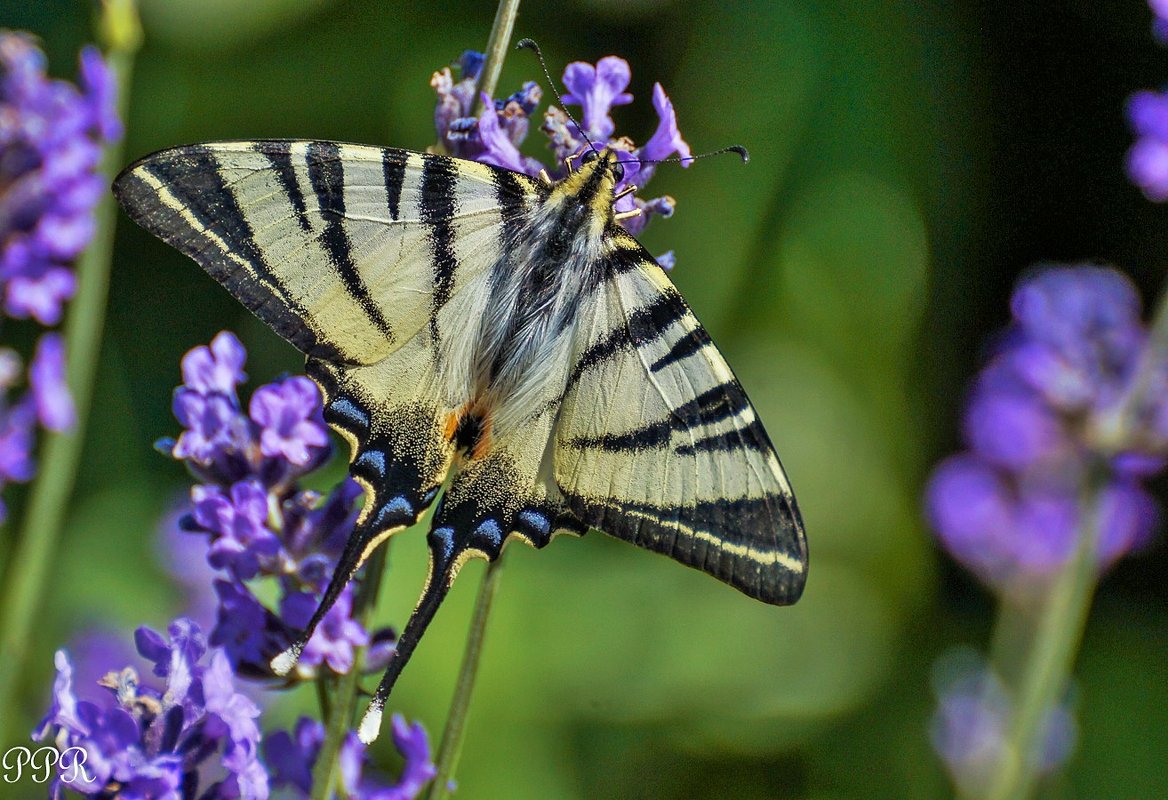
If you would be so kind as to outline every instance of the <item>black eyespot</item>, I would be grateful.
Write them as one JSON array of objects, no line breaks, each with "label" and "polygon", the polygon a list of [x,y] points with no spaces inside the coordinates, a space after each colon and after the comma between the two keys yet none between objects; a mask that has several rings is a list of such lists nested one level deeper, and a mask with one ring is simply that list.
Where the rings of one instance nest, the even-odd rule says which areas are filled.
[{"label": "black eyespot", "polygon": [[623,164],[618,161],[614,163],[612,170],[614,181],[618,184],[624,177],[624,171]]},{"label": "black eyespot", "polygon": [[598,151],[589,148],[581,157],[581,163],[586,164],[596,160],[599,156]]}]

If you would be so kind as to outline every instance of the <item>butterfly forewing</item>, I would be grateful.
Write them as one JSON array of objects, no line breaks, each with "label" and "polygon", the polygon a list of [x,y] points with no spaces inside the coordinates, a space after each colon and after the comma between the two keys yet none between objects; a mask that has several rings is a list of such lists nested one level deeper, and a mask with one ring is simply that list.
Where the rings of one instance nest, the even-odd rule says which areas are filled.
[{"label": "butterfly forewing", "polygon": [[271,327],[305,353],[339,363],[372,364],[406,343],[460,287],[497,261],[501,220],[508,209],[521,205],[530,185],[517,180],[498,183],[489,167],[428,154],[331,142],[262,141],[217,143],[176,148],[151,155],[122,172],[114,191],[135,221],[191,257]]}]

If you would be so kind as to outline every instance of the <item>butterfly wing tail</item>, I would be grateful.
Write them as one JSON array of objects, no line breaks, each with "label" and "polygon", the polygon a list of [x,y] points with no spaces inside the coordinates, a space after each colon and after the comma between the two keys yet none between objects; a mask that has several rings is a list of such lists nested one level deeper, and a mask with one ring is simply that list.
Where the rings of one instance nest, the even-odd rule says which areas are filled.
[{"label": "butterfly wing tail", "polygon": [[393,687],[447,594],[459,569],[466,558],[465,552],[452,551],[453,559],[444,555],[436,558],[433,537],[431,533],[431,557],[427,581],[418,603],[397,640],[394,649],[381,680],[359,725],[358,734],[361,741],[368,745],[375,741],[379,735],[384,706]]}]

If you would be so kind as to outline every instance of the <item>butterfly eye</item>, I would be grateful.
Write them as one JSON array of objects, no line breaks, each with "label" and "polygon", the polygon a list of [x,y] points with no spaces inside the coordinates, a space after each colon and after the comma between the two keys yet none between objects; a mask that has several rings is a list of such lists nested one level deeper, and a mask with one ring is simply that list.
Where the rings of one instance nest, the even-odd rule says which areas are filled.
[{"label": "butterfly eye", "polygon": [[593,162],[599,157],[599,153],[595,150],[589,148],[581,157],[581,163],[585,164]]},{"label": "butterfly eye", "polygon": [[623,164],[617,160],[614,164],[612,169],[614,181],[618,183],[624,179],[624,171]]}]

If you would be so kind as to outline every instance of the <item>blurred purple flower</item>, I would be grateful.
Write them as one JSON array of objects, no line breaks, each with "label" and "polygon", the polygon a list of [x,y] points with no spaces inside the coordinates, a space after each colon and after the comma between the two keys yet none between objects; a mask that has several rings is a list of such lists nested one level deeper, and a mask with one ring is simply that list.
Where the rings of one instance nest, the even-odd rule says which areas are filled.
[{"label": "blurred purple flower", "polygon": [[[365,774],[368,764],[366,748],[352,731],[341,745],[339,763],[342,785],[349,796],[370,800],[414,800],[437,773],[431,758],[428,737],[421,723],[408,724],[401,715],[395,714],[392,720],[393,740],[405,763],[398,781],[391,784],[376,776]],[[301,717],[291,733],[279,731],[266,738],[263,751],[272,770],[272,783],[277,788],[286,788],[295,797],[308,797],[312,789],[312,771],[324,739],[324,726],[317,721]]]},{"label": "blurred purple flower", "polygon": [[1127,106],[1128,121],[1137,137],[1127,155],[1127,170],[1130,178],[1144,193],[1148,199],[1158,203],[1168,200],[1168,95],[1153,91],[1141,91],[1129,98]]},{"label": "blurred purple flower", "polygon": [[[249,699],[235,691],[233,674],[225,654],[216,648],[207,656],[207,644],[197,624],[181,618],[170,625],[167,638],[148,628],[140,628],[134,637],[140,654],[154,665],[154,674],[166,680],[162,689],[140,682],[138,672],[131,667],[106,673],[99,683],[106,690],[102,701],[79,700],[73,690],[73,668],[65,651],[58,651],[55,660],[57,671],[49,712],[32,736],[40,740],[50,738],[58,749],[77,747],[85,751],[84,774],[70,780],[67,788],[88,795],[131,797],[174,797],[187,796],[265,800],[269,793],[268,780],[258,752],[260,733],[255,721],[260,711]],[[63,766],[59,764],[53,792],[60,791]],[[219,779],[205,791],[199,792],[200,781]]]},{"label": "blurred purple flower", "polygon": [[[120,136],[113,80],[99,53],[91,47],[81,51],[81,90],[68,82],[47,78],[45,56],[29,35],[0,30],[0,307],[8,317],[34,320],[42,326],[56,326],[77,286],[72,266],[94,234],[94,207],[105,190],[105,181],[96,173],[103,142]],[[48,430],[63,431],[73,426],[76,413],[65,380],[65,353],[61,337],[53,332],[39,337],[27,374],[28,393],[19,399],[9,396],[18,383],[22,360],[13,352],[4,350],[0,390],[0,491],[8,483],[31,480],[37,423]],[[0,521],[7,511],[0,500]]]},{"label": "blurred purple flower", "polygon": [[[1088,476],[1103,465],[1108,473],[1099,497],[1099,559],[1103,567],[1148,542],[1157,523],[1157,507],[1138,481],[1162,470],[1168,450],[1168,440],[1156,425],[1168,412],[1168,394],[1145,390],[1135,398],[1148,337],[1141,321],[1139,297],[1124,276],[1113,270],[1096,267],[1046,268],[1021,282],[1010,302],[1014,320],[992,360],[975,383],[965,417],[964,432],[969,451],[941,462],[927,485],[927,514],[942,543],[959,560],[990,585],[1007,592],[1025,585],[1029,579],[1054,572],[1072,556],[1086,513],[1081,501]],[[1168,364],[1151,364],[1153,374],[1168,374]]]},{"label": "blurred purple flower", "polygon": [[1154,15],[1152,28],[1154,37],[1162,44],[1168,44],[1168,1],[1164,0],[1149,0],[1149,5]]},{"label": "blurred purple flower", "polygon": [[29,370],[29,381],[41,425],[48,430],[61,431],[70,429],[75,422],[74,405],[66,383],[65,372],[64,343],[58,334],[48,333],[39,338]]},{"label": "blurred purple flower", "polygon": [[63,303],[72,296],[76,283],[69,265],[87,245],[94,232],[93,210],[104,184],[96,173],[102,142],[121,136],[113,81],[97,50],[88,47],[81,53],[81,92],[72,84],[46,77],[45,57],[28,35],[5,31],[0,34],[0,188],[0,281],[5,313],[16,318],[32,318],[49,327],[60,321]]},{"label": "blurred purple flower", "polygon": [[[978,654],[967,648],[959,648],[943,655],[934,666],[933,684],[938,703],[930,725],[930,736],[933,747],[945,763],[955,784],[971,796],[982,796],[1000,766],[1013,711],[1007,691],[999,678],[991,671]],[[1038,774],[1050,773],[1066,762],[1074,750],[1077,738],[1077,726],[1074,716],[1066,706],[1058,705],[1048,714],[1041,750],[1033,755]]]}]

